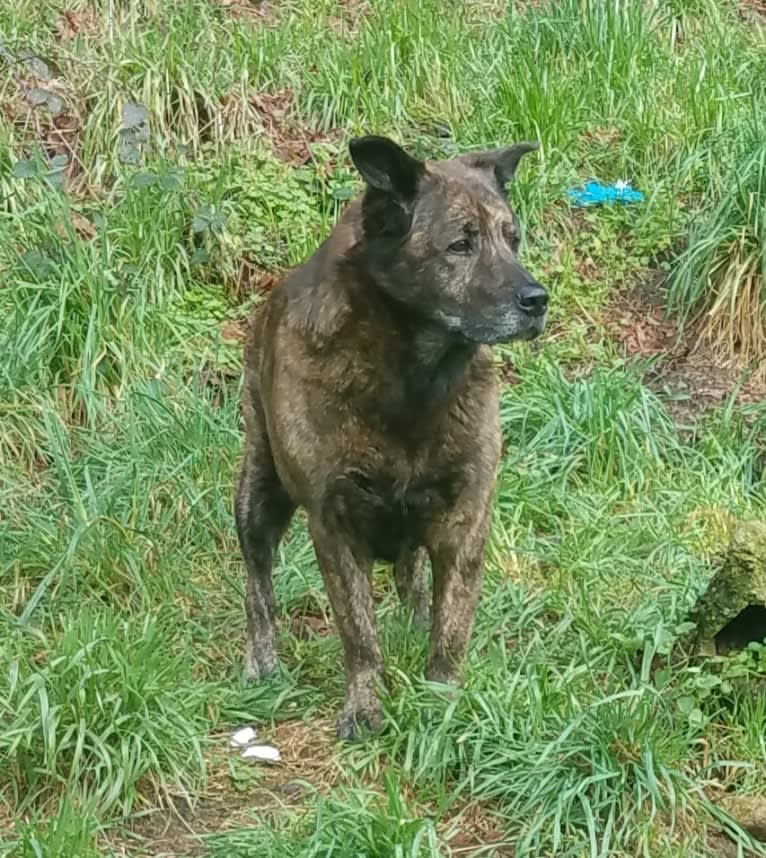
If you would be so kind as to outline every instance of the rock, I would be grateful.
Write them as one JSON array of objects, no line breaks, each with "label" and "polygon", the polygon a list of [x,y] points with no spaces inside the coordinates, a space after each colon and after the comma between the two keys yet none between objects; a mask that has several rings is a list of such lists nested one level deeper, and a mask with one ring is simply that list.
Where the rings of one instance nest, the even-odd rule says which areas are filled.
[{"label": "rock", "polygon": [[279,788],[279,791],[290,798],[296,798],[302,796],[306,791],[306,787],[300,783],[291,781],[286,783]]},{"label": "rock", "polygon": [[727,555],[723,565],[710,581],[705,593],[700,597],[689,615],[689,620],[695,628],[678,642],[687,653],[716,654],[745,648],[749,642],[766,638],[766,521],[746,521],[738,523],[732,534]]}]

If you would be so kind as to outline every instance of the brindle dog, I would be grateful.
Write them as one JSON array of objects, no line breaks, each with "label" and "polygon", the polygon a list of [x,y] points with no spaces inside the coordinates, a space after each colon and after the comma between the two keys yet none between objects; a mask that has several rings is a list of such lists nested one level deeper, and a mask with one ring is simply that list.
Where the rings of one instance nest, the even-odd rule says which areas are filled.
[{"label": "brindle dog", "polygon": [[[246,445],[235,505],[238,534],[248,573],[246,675],[251,681],[267,676],[277,666],[272,565],[276,547],[297,505],[303,507],[342,643],[347,681],[345,704],[336,724],[340,738],[354,738],[362,728],[379,729],[382,715],[375,688],[383,670],[371,586],[371,568],[376,558],[392,562],[397,593],[420,621],[431,624],[427,679],[444,682],[458,680],[471,633],[483,577],[483,559],[490,523],[492,495],[501,448],[496,381],[489,344],[536,337],[544,328],[548,294],[518,261],[519,225],[504,191],[522,156],[538,148],[534,142],[438,161],[419,161],[386,137],[367,136],[350,141],[351,158],[367,184],[363,195],[350,203],[328,238],[305,263],[288,274],[256,312],[246,344],[244,406]],[[428,559],[434,583],[429,593]]]}]

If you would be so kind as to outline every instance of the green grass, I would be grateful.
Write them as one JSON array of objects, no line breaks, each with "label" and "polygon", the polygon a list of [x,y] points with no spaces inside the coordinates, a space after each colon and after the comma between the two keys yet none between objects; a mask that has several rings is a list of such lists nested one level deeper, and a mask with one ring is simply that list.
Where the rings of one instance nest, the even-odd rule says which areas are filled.
[{"label": "green grass", "polygon": [[[664,266],[670,275],[669,307],[729,357],[762,358],[764,152],[757,117],[765,107],[766,28],[743,24],[734,0],[516,2],[285,2],[270,21],[238,14],[218,0],[24,0],[0,7],[0,37],[19,74],[0,78],[0,732],[0,855],[84,857],[161,854],[143,820],[150,808],[191,807],[176,837],[199,833],[201,854],[298,858],[490,855],[515,846],[517,856],[717,856],[714,787],[745,795],[759,792],[766,776],[763,701],[751,692],[764,670],[758,648],[725,663],[652,670],[715,567],[733,520],[766,515],[766,409],[729,400],[681,432],[644,362],[625,362],[603,323],[608,303]],[[326,235],[357,182],[344,143],[361,130],[391,133],[426,156],[537,136],[543,144],[510,191],[526,229],[525,260],[552,292],[552,327],[543,349],[498,349],[498,360],[513,361],[521,382],[502,388],[503,452],[484,590],[463,691],[447,694],[421,680],[427,640],[401,615],[387,571],[377,573],[381,635],[389,678],[384,734],[359,747],[338,747],[323,729],[343,696],[339,642],[333,634],[296,635],[289,620],[330,615],[304,522],[297,518],[279,551],[276,579],[283,670],[274,680],[251,688],[241,684],[244,575],[232,523],[232,491],[240,449],[240,347],[221,332],[260,299],[252,283],[306,257]],[[224,757],[225,733],[245,720],[284,738],[285,768],[267,772]],[[631,179],[647,196],[642,206],[575,212],[564,202],[567,187],[592,176]],[[149,131],[131,164],[119,158],[128,100],[146,107]],[[307,163],[283,163],[272,152],[269,132],[277,138],[318,138]],[[35,84],[64,100],[58,116],[28,112],[24,92]],[[34,51],[55,73],[53,80],[31,80],[24,51]],[[296,778],[303,783],[298,801],[264,800]],[[57,18],[66,10],[80,34],[59,40]],[[55,121],[71,129],[62,148],[50,134]],[[451,140],[432,135],[439,122],[450,124]]]},{"label": "green grass", "polygon": [[706,195],[705,216],[690,228],[688,247],[679,263],[670,294],[671,304],[680,311],[686,321],[697,322],[704,337],[710,341],[724,360],[744,356],[753,360],[762,374],[766,365],[766,230],[766,150],[757,122],[735,151],[731,162],[725,165]]}]

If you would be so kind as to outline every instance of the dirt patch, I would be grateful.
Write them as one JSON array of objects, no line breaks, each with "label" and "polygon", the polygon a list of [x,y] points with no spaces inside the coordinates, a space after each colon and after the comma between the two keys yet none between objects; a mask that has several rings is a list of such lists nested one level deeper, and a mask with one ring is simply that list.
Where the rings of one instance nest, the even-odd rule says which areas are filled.
[{"label": "dirt patch", "polygon": [[327,19],[327,23],[337,35],[341,36],[350,35],[356,32],[359,24],[370,13],[371,9],[370,4],[365,0],[338,0],[337,5],[337,14],[331,16]]},{"label": "dirt patch", "polygon": [[227,16],[233,19],[268,26],[274,25],[278,21],[280,13],[279,3],[266,0],[217,0],[218,4],[224,11]]},{"label": "dirt patch", "polygon": [[[705,789],[709,800],[735,821],[739,827],[750,835],[756,843],[766,843],[766,795],[738,795],[717,787]],[[739,855],[749,856],[762,855],[762,850],[754,850],[741,843],[743,851],[739,851],[737,841],[740,839],[731,832],[725,832],[719,829],[720,823],[718,821],[706,831],[706,842],[712,853],[721,858],[735,858]]]},{"label": "dirt patch", "polygon": [[[223,95],[212,109],[206,104],[198,104],[199,132],[201,139],[218,139],[225,142],[246,137],[259,136],[269,143],[276,158],[292,166],[302,166],[314,160],[312,146],[319,144],[331,144],[335,149],[342,138],[341,130],[320,131],[309,126],[299,115],[295,107],[295,95],[288,87],[273,91],[245,91],[235,89]],[[325,166],[329,170],[333,164],[328,162]]]},{"label": "dirt patch", "polygon": [[766,0],[741,0],[740,7],[742,16],[747,22],[763,26],[766,19]]},{"label": "dirt patch", "polygon": [[0,832],[2,832],[4,837],[8,837],[13,832],[14,832],[19,821],[18,812],[11,806],[10,801],[4,797],[0,802]]},{"label": "dirt patch", "polygon": [[78,95],[65,79],[55,76],[43,58],[31,55],[24,59],[14,56],[0,41],[0,64],[6,63],[11,70],[7,85],[0,89],[0,114],[9,125],[15,129],[19,139],[26,144],[26,156],[32,160],[37,153],[45,170],[61,174],[63,182],[70,191],[76,190],[84,170],[77,153],[82,122]]},{"label": "dirt patch", "polygon": [[[740,854],[737,845],[725,835],[715,832],[707,834],[706,840],[706,844],[711,854],[715,855],[719,858],[739,858]],[[753,855],[749,850],[744,852],[744,855]]]},{"label": "dirt patch", "polygon": [[620,132],[618,128],[611,126],[601,126],[586,130],[579,136],[583,143],[590,146],[607,147],[615,146],[620,141]]},{"label": "dirt patch", "polygon": [[441,836],[449,846],[451,856],[466,856],[492,855],[498,858],[514,858],[516,851],[506,835],[499,828],[498,820],[487,806],[483,806],[477,803],[471,803],[459,809],[457,813],[439,825]]},{"label": "dirt patch", "polygon": [[[687,808],[679,809],[673,820],[665,814],[658,814],[654,825],[657,838],[655,843],[657,855],[661,852],[659,845],[680,848],[679,854],[720,858],[753,858],[764,853],[749,848],[745,842],[737,842],[740,838],[732,837],[722,831],[720,820],[711,818],[708,814]],[[714,796],[706,783],[704,790],[709,799],[720,806],[720,795]],[[651,810],[647,804],[646,811]]]},{"label": "dirt patch", "polygon": [[659,358],[658,363],[646,376],[653,388],[668,396],[668,406],[676,422],[690,426],[711,407],[719,406],[734,395],[738,405],[762,401],[766,398],[766,383],[753,379],[742,379],[742,373],[735,368],[723,364],[689,330],[681,332],[677,324],[665,315],[666,295],[666,281],[663,271],[658,271],[630,291],[619,295],[608,306],[601,318],[608,332],[623,348],[626,357]]},{"label": "dirt patch", "polygon": [[246,338],[247,332],[247,324],[245,319],[239,320],[230,320],[222,324],[221,329],[221,337],[224,342],[241,342]]},{"label": "dirt patch", "polygon": [[262,126],[276,157],[284,162],[293,166],[301,166],[311,162],[313,158],[311,146],[317,143],[339,142],[341,135],[340,131],[321,132],[310,128],[297,117],[294,108],[294,95],[287,87],[277,91],[257,93],[250,96],[251,103],[257,112]]},{"label": "dirt patch", "polygon": [[84,241],[90,241],[97,235],[97,229],[93,222],[83,215],[75,211],[71,211],[67,221],[58,221],[54,223],[54,228],[57,234],[64,240],[67,241],[72,233],[80,239]]},{"label": "dirt patch", "polygon": [[239,258],[235,271],[224,279],[231,298],[235,301],[243,301],[254,293],[265,295],[279,282],[284,272],[279,270],[274,271],[265,269],[247,255],[243,255]]},{"label": "dirt patch", "polygon": [[[228,18],[259,26],[273,26],[279,23],[280,18],[290,9],[289,3],[280,3],[275,0],[216,0],[217,4]],[[354,32],[359,21],[369,13],[370,6],[367,0],[337,0],[337,13],[326,18],[319,25],[323,24],[331,28],[337,35],[345,35]]]},{"label": "dirt patch", "polygon": [[215,366],[208,364],[192,374],[189,381],[195,390],[201,395],[206,395],[210,397],[211,404],[214,409],[220,409],[228,396],[241,377],[241,370],[232,366],[221,365]]},{"label": "dirt patch", "polygon": [[755,840],[766,843],[766,795],[727,795],[720,797],[718,804],[736,821],[740,827],[749,833]]},{"label": "dirt patch", "polygon": [[259,737],[279,748],[283,760],[278,765],[250,764],[227,749],[228,733],[220,736],[219,746],[211,750],[208,759],[208,779],[204,790],[191,804],[186,795],[169,793],[163,806],[149,808],[136,812],[123,831],[105,834],[108,845],[118,855],[165,856],[199,856],[205,853],[201,837],[256,823],[258,818],[278,813],[285,808],[299,806],[315,792],[329,790],[340,780],[342,772],[334,758],[336,743],[334,727],[330,721],[315,720],[309,724],[299,721],[282,722]]},{"label": "dirt patch", "polygon": [[87,8],[80,10],[64,10],[56,20],[55,29],[59,42],[62,43],[75,40],[79,38],[86,39],[91,39],[101,34],[102,30],[94,9]]},{"label": "dirt patch", "polygon": [[323,614],[301,614],[303,615],[293,616],[290,621],[290,627],[292,635],[298,639],[303,640],[309,639],[313,637],[326,637],[335,634],[335,627],[328,617]]},{"label": "dirt patch", "polygon": [[[494,22],[504,18],[509,13],[509,5],[507,0],[466,0],[465,5],[472,18],[475,20]],[[527,0],[527,4],[533,7],[541,5],[541,0]]]}]

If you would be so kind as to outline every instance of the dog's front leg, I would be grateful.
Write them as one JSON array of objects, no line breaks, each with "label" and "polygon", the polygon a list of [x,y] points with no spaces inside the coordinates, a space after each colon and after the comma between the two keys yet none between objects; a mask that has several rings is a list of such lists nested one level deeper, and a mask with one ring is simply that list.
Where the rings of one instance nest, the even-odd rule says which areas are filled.
[{"label": "dog's front leg", "polygon": [[461,678],[462,668],[472,631],[483,579],[484,553],[489,531],[490,517],[487,511],[477,520],[467,522],[463,513],[438,528],[430,548],[433,576],[433,613],[430,651],[426,673],[427,680],[442,682],[456,682]]},{"label": "dog's front leg", "polygon": [[382,660],[376,628],[371,579],[372,557],[362,550],[354,550],[338,531],[327,529],[323,522],[311,519],[309,525],[319,566],[331,604],[343,648],[346,679],[346,694],[344,707],[337,720],[338,737],[348,740],[358,738],[363,730],[378,731],[382,725],[382,711],[376,692],[376,688],[382,675]]}]

